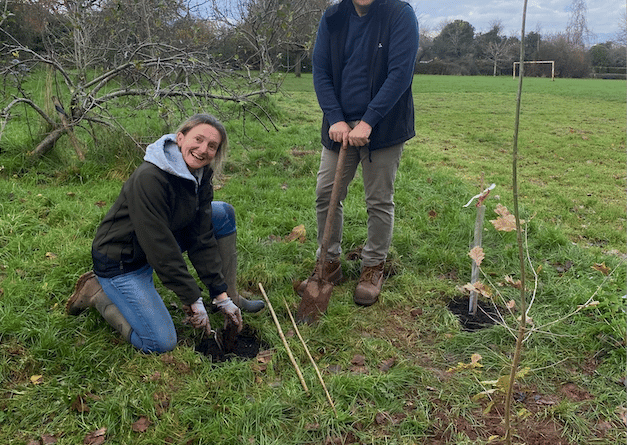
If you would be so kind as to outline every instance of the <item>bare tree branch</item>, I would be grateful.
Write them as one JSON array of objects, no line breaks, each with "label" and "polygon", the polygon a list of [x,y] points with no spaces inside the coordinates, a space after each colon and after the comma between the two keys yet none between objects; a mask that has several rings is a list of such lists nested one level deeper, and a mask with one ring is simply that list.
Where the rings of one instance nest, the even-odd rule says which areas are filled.
[{"label": "bare tree branch", "polygon": [[[274,79],[267,73],[258,76],[249,70],[235,71],[217,60],[204,45],[200,45],[157,43],[147,40],[115,53],[118,63],[105,70],[91,65],[109,50],[109,46],[98,46],[97,33],[72,38],[73,52],[59,52],[64,46],[51,46],[47,52],[36,51],[14,39],[0,46],[0,57],[18,62],[0,69],[0,75],[4,76],[5,94],[14,98],[1,112],[0,139],[16,105],[23,104],[35,111],[53,130],[29,155],[36,158],[48,152],[61,136],[68,134],[80,159],[83,151],[73,135],[73,128],[81,126],[84,121],[121,128],[120,122],[108,109],[124,109],[128,97],[141,97],[145,99],[144,107],[155,106],[161,109],[177,110],[183,116],[188,114],[190,109],[209,105],[218,110],[218,103],[230,102],[251,105],[240,109],[259,119],[272,122],[269,112],[251,113],[252,109],[264,109],[258,99],[277,92],[280,85],[280,79]],[[57,115],[54,111],[48,111],[34,99],[38,94],[30,94],[25,87],[26,78],[44,66],[52,72],[51,79],[61,77],[63,86],[57,85],[55,90]],[[78,20],[81,10],[74,5],[72,26],[85,30],[90,27]],[[93,10],[87,9],[82,21],[89,22],[94,16]],[[16,65],[24,67],[24,75],[17,76]],[[37,100],[50,102],[53,97],[45,97]],[[99,18],[90,23],[97,29]]]}]

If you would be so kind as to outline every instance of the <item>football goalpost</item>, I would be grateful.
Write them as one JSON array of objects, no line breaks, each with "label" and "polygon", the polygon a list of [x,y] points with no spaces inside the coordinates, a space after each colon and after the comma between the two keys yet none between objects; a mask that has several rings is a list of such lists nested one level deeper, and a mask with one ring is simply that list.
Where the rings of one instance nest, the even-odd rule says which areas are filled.
[{"label": "football goalpost", "polygon": [[[555,62],[553,61],[525,61],[522,63],[529,64],[550,64],[551,66],[551,78],[553,82],[555,78]],[[516,76],[516,67],[522,62],[514,62],[513,65],[513,77],[515,80]]]}]

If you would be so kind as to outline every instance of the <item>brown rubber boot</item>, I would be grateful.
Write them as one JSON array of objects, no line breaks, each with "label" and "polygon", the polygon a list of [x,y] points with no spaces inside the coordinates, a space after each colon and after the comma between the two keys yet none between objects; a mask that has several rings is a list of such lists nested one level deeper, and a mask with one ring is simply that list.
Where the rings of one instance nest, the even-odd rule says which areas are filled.
[{"label": "brown rubber boot", "polygon": [[78,315],[87,308],[95,306],[95,300],[99,293],[104,293],[93,271],[90,271],[80,276],[76,284],[74,293],[69,298],[66,304],[66,312],[70,315]]},{"label": "brown rubber boot", "polygon": [[384,266],[385,262],[384,261],[375,266],[363,266],[360,278],[354,294],[354,302],[359,305],[365,306],[369,306],[377,302],[383,283]]},{"label": "brown rubber boot", "polygon": [[93,271],[91,271],[82,275],[77,282],[74,293],[69,298],[66,305],[66,312],[71,315],[77,315],[89,307],[94,307],[113,328],[122,335],[125,340],[129,343],[132,332],[131,326],[121,313],[116,305],[107,297]]},{"label": "brown rubber boot", "polygon": [[[334,285],[338,284],[343,278],[340,260],[330,260],[325,262],[324,276],[328,282]],[[318,263],[317,262],[314,270],[311,275],[308,279],[306,279],[296,286],[296,291],[298,295],[302,298],[305,290],[310,279],[316,280],[320,280],[318,272]]]}]

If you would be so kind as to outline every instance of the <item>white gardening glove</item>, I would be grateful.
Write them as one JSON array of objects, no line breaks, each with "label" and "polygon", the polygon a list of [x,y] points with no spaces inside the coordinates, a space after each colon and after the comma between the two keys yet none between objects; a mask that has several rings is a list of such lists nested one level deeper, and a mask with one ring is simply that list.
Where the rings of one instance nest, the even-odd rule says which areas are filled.
[{"label": "white gardening glove", "polygon": [[237,331],[241,333],[243,326],[243,321],[240,309],[235,305],[231,299],[227,296],[225,299],[218,301],[213,302],[224,315],[225,321],[224,327],[226,329],[228,322],[235,324],[237,327]]},{"label": "white gardening glove", "polygon": [[204,305],[202,296],[191,305],[183,305],[183,309],[187,316],[183,321],[185,323],[189,323],[195,328],[202,329],[209,334],[211,333],[211,327],[208,315]]}]

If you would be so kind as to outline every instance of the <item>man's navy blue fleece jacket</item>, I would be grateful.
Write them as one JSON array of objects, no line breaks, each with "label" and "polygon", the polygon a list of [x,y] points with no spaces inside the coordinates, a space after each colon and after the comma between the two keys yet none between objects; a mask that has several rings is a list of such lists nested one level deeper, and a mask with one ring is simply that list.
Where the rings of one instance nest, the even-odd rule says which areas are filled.
[{"label": "man's navy blue fleece jacket", "polygon": [[398,0],[375,0],[364,17],[358,17],[351,0],[345,0],[328,8],[320,22],[313,57],[314,86],[320,106],[324,114],[321,136],[323,145],[328,148],[338,149],[338,145],[329,139],[328,128],[337,122],[362,120],[370,125],[373,129],[370,139],[370,149],[374,150],[402,143],[415,135],[413,100],[411,90],[419,38],[418,24],[413,10],[409,4]]}]

